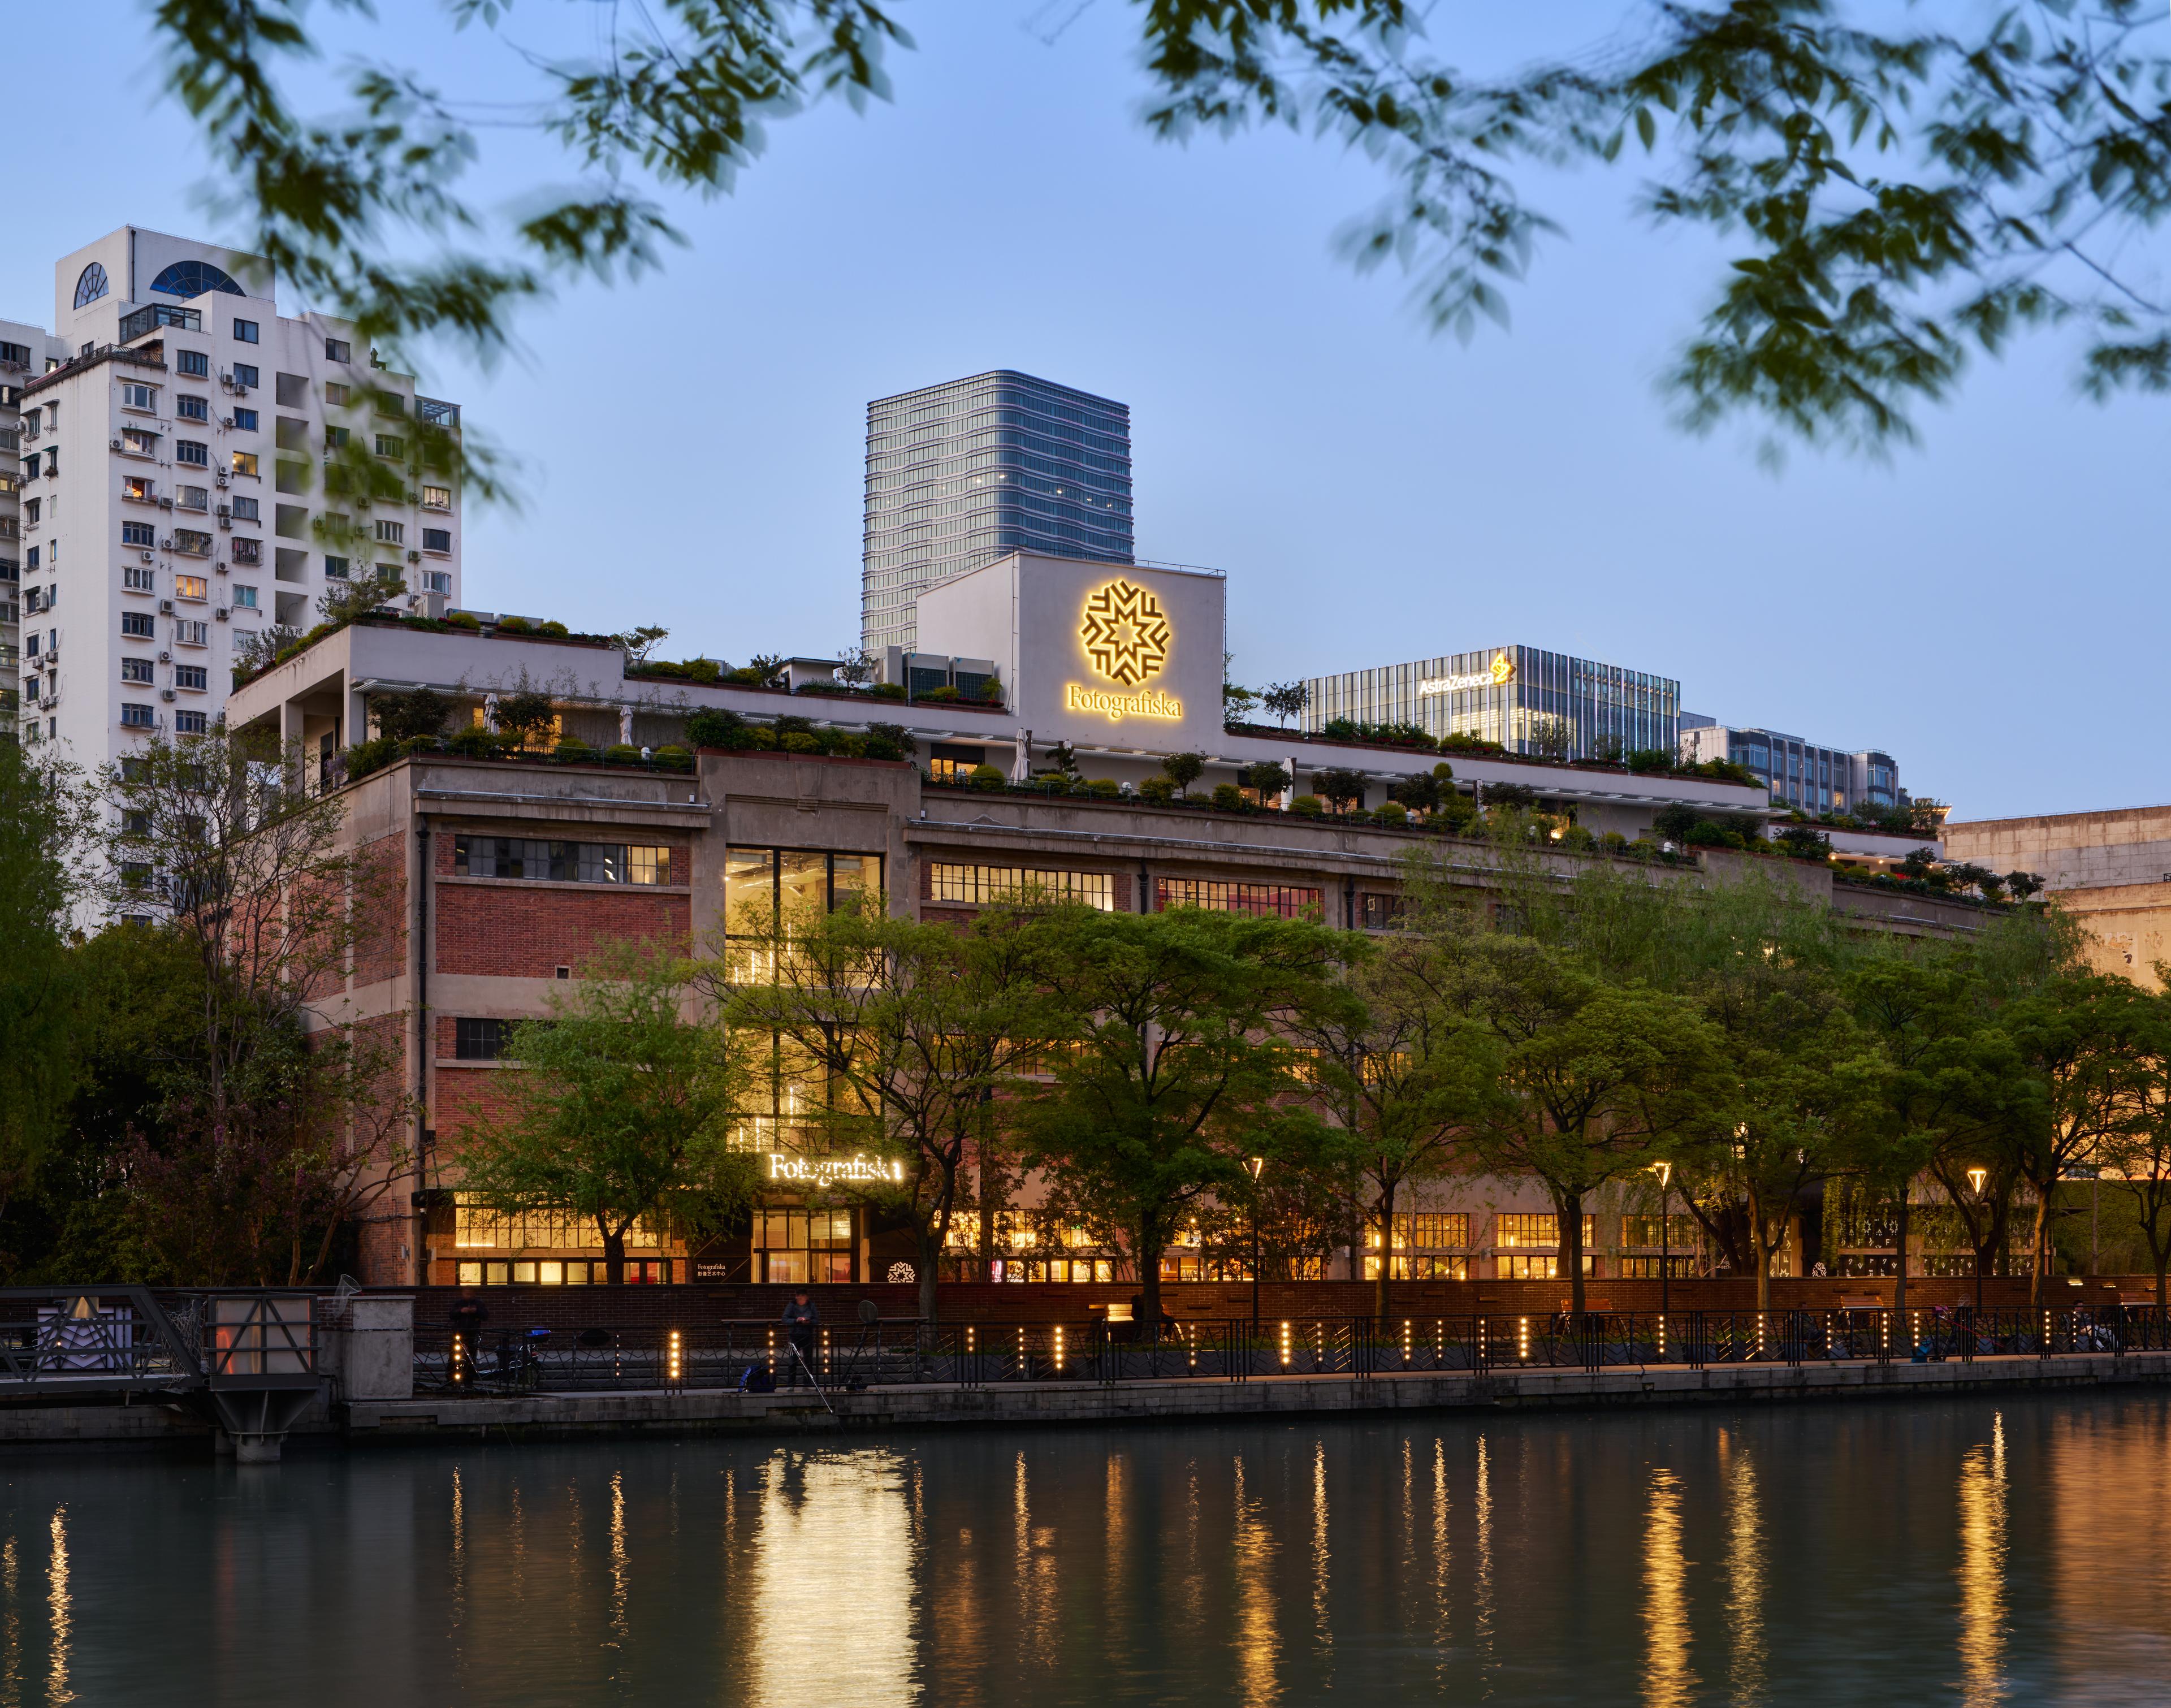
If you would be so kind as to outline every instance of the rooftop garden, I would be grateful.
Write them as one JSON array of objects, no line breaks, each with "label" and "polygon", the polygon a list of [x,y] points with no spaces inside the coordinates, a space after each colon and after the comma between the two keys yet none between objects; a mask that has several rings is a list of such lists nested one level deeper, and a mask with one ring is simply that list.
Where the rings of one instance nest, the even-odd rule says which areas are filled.
[{"label": "rooftop garden", "polygon": [[[1325,792],[1295,795],[1285,814],[1329,826],[1492,843],[1516,833],[1566,853],[1594,854],[1664,865],[1694,865],[1695,855],[1611,833],[1599,835],[1574,824],[1566,814],[1544,811],[1531,790],[1501,785],[1486,790],[1487,804],[1481,807],[1451,789],[1437,793],[1429,806],[1392,800],[1369,810],[1361,806],[1363,779],[1344,773],[1323,774],[1312,781]],[[1272,762],[1247,768],[1246,784],[1222,783],[1193,795],[1168,774],[1149,778],[1130,790],[1115,779],[1084,777],[1073,771],[1048,770],[1019,783],[993,765],[925,774],[924,784],[929,790],[961,795],[1075,800],[1134,806],[1143,805],[1204,815],[1266,818],[1284,817],[1278,794],[1288,783],[1287,774]],[[1354,779],[1358,789],[1353,794],[1342,779]]]},{"label": "rooftop garden", "polygon": [[319,603],[324,619],[306,631],[268,628],[250,656],[234,663],[232,686],[237,689],[350,625],[399,629],[424,633],[463,633],[483,638],[541,639],[576,645],[615,648],[625,653],[624,676],[631,681],[680,682],[766,693],[956,705],[968,709],[1001,710],[1005,696],[1000,683],[989,681],[971,694],[946,685],[910,696],[902,684],[824,680],[789,686],[786,673],[788,661],[780,656],[757,655],[744,667],[707,656],[670,661],[651,656],[654,646],[668,631],[653,627],[608,634],[580,632],[555,620],[455,610],[437,618],[400,612],[380,602],[405,591],[401,583],[369,583],[327,594]]},{"label": "rooftop garden", "polygon": [[1465,756],[1526,764],[1627,774],[1701,779],[1761,788],[1761,781],[1744,768],[1718,759],[1686,765],[1662,749],[1643,749],[1577,758],[1562,752],[1514,753],[1501,742],[1455,731],[1438,736],[1418,725],[1406,723],[1370,724],[1343,718],[1328,719],[1316,732],[1257,724],[1232,717],[1225,719],[1225,728],[1230,733],[1281,741]]}]

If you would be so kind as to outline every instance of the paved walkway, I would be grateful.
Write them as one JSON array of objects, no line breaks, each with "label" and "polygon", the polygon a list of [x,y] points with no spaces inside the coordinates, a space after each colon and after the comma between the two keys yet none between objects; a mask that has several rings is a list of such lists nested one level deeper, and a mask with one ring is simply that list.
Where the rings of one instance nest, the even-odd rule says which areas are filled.
[{"label": "paved walkway", "polygon": [[1415,1411],[1583,1409],[1653,1404],[1739,1404],[2066,1389],[2156,1383],[2171,1379],[2171,1352],[1980,1357],[1926,1364],[1857,1363],[1610,1367],[1600,1372],[1558,1368],[1504,1369],[1482,1374],[1385,1372],[1370,1377],[1290,1375],[1245,1379],[1176,1378],[1102,1384],[1086,1379],[1029,1383],[887,1384],[856,1394],[832,1389],[827,1399],[805,1389],[759,1395],[731,1390],[630,1390],[516,1396],[433,1395],[399,1401],[359,1402],[343,1409],[347,1438],[356,1443],[465,1436],[505,1438],[628,1434],[769,1434],[1040,1424],[1098,1425],[1193,1419]]}]

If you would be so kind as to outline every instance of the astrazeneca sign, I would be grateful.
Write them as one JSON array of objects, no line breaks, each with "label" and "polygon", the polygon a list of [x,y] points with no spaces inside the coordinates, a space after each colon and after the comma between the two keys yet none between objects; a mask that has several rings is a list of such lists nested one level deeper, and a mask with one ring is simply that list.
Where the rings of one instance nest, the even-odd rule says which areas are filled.
[{"label": "astrazeneca sign", "polygon": [[1064,685],[1064,709],[1105,715],[1113,723],[1127,716],[1179,721],[1184,714],[1181,699],[1144,685],[1168,667],[1174,640],[1171,624],[1152,592],[1120,577],[1102,585],[1086,597],[1078,632],[1083,656],[1091,672],[1115,685],[1112,690],[1074,682]]},{"label": "astrazeneca sign", "polygon": [[1514,679],[1514,665],[1504,652],[1496,653],[1487,671],[1453,676],[1423,679],[1418,683],[1417,693],[1419,697],[1431,697],[1506,684]]},{"label": "astrazeneca sign", "polygon": [[769,1153],[769,1181],[824,1186],[841,1185],[894,1185],[903,1181],[903,1167],[898,1160],[866,1158],[862,1152],[850,1158],[810,1158]]}]

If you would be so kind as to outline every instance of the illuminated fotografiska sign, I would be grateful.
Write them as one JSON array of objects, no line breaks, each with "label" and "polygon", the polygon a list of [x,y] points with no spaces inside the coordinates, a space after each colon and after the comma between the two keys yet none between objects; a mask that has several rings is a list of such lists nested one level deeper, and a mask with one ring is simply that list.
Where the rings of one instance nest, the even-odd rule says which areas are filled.
[{"label": "illuminated fotografiska sign", "polygon": [[840,1185],[887,1185],[901,1183],[903,1179],[903,1164],[898,1160],[866,1158],[861,1152],[849,1158],[807,1158],[769,1153],[769,1179],[772,1181],[807,1184],[820,1186]]},{"label": "illuminated fotografiska sign", "polygon": [[1417,693],[1419,697],[1430,697],[1495,686],[1504,686],[1514,679],[1514,665],[1504,651],[1496,654],[1487,671],[1447,677],[1423,679],[1418,683]]},{"label": "illuminated fotografiska sign", "polygon": [[1120,577],[1102,586],[1088,597],[1082,611],[1079,634],[1086,661],[1095,672],[1128,692],[1112,692],[1075,683],[1065,684],[1064,709],[1104,715],[1114,722],[1128,716],[1176,720],[1183,716],[1181,699],[1141,685],[1166,669],[1172,647],[1173,629],[1152,592]]},{"label": "illuminated fotografiska sign", "polygon": [[1156,690],[1149,689],[1130,693],[1113,693],[1069,683],[1065,688],[1064,709],[1105,715],[1112,722],[1128,716],[1178,720],[1184,715],[1181,700]]}]

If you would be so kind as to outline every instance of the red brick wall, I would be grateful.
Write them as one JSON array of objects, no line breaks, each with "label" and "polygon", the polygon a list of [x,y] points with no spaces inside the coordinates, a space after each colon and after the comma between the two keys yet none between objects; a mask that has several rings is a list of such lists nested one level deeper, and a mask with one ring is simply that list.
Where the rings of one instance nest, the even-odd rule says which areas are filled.
[{"label": "red brick wall", "polygon": [[479,1066],[470,1067],[439,1067],[434,1071],[435,1101],[434,1118],[440,1163],[456,1170],[458,1154],[469,1130],[499,1126],[511,1115],[523,1070]]},{"label": "red brick wall", "polygon": [[[545,1287],[431,1288],[417,1296],[416,1325],[428,1331],[444,1324],[452,1304],[465,1292],[491,1306],[493,1322],[543,1325],[560,1330],[603,1325],[633,1331],[704,1327],[724,1321],[775,1321],[796,1288],[785,1286],[683,1285],[667,1287]],[[939,1309],[946,1322],[1089,1321],[1093,1304],[1129,1301],[1139,1289],[1126,1282],[1089,1285],[944,1283]],[[1391,1315],[1411,1317],[1553,1313],[1565,1294],[1556,1282],[1398,1283],[1391,1291]],[[1266,1282],[1260,1290],[1260,1315],[1266,1321],[1370,1315],[1374,1292],[1369,1283]],[[858,1300],[874,1298],[884,1318],[914,1318],[919,1308],[916,1288],[884,1285],[808,1287],[826,1325],[855,1325]],[[1162,1289],[1164,1309],[1177,1320],[1248,1319],[1252,1306],[1249,1284],[1168,1283]],[[1891,1282],[1836,1282],[1775,1280],[1773,1309],[1831,1309],[1843,1295],[1890,1297]],[[1754,1309],[1754,1284],[1747,1282],[1676,1282],[1669,1301],[1672,1311]],[[1910,1308],[1973,1304],[1973,1282],[1914,1277],[1909,1282]],[[1593,1288],[1589,1298],[1617,1310],[1656,1311],[1659,1286],[1654,1280]],[[2121,1283],[2109,1278],[2070,1288],[2061,1277],[2051,1288],[2054,1305],[2101,1304],[2115,1299]],[[2027,1304],[2026,1281],[1986,1281],[1984,1304],[2008,1309]]]},{"label": "red brick wall", "polygon": [[405,872],[405,837],[395,833],[361,847],[356,854],[358,873],[356,906],[361,909],[353,944],[351,986],[356,988],[403,976],[407,970],[407,945],[412,923]]},{"label": "red brick wall", "polygon": [[682,894],[644,894],[598,886],[595,891],[511,884],[478,886],[455,883],[436,887],[436,971],[458,974],[549,978],[560,964],[578,970],[616,941],[662,939],[683,953],[691,949],[691,897]]}]

